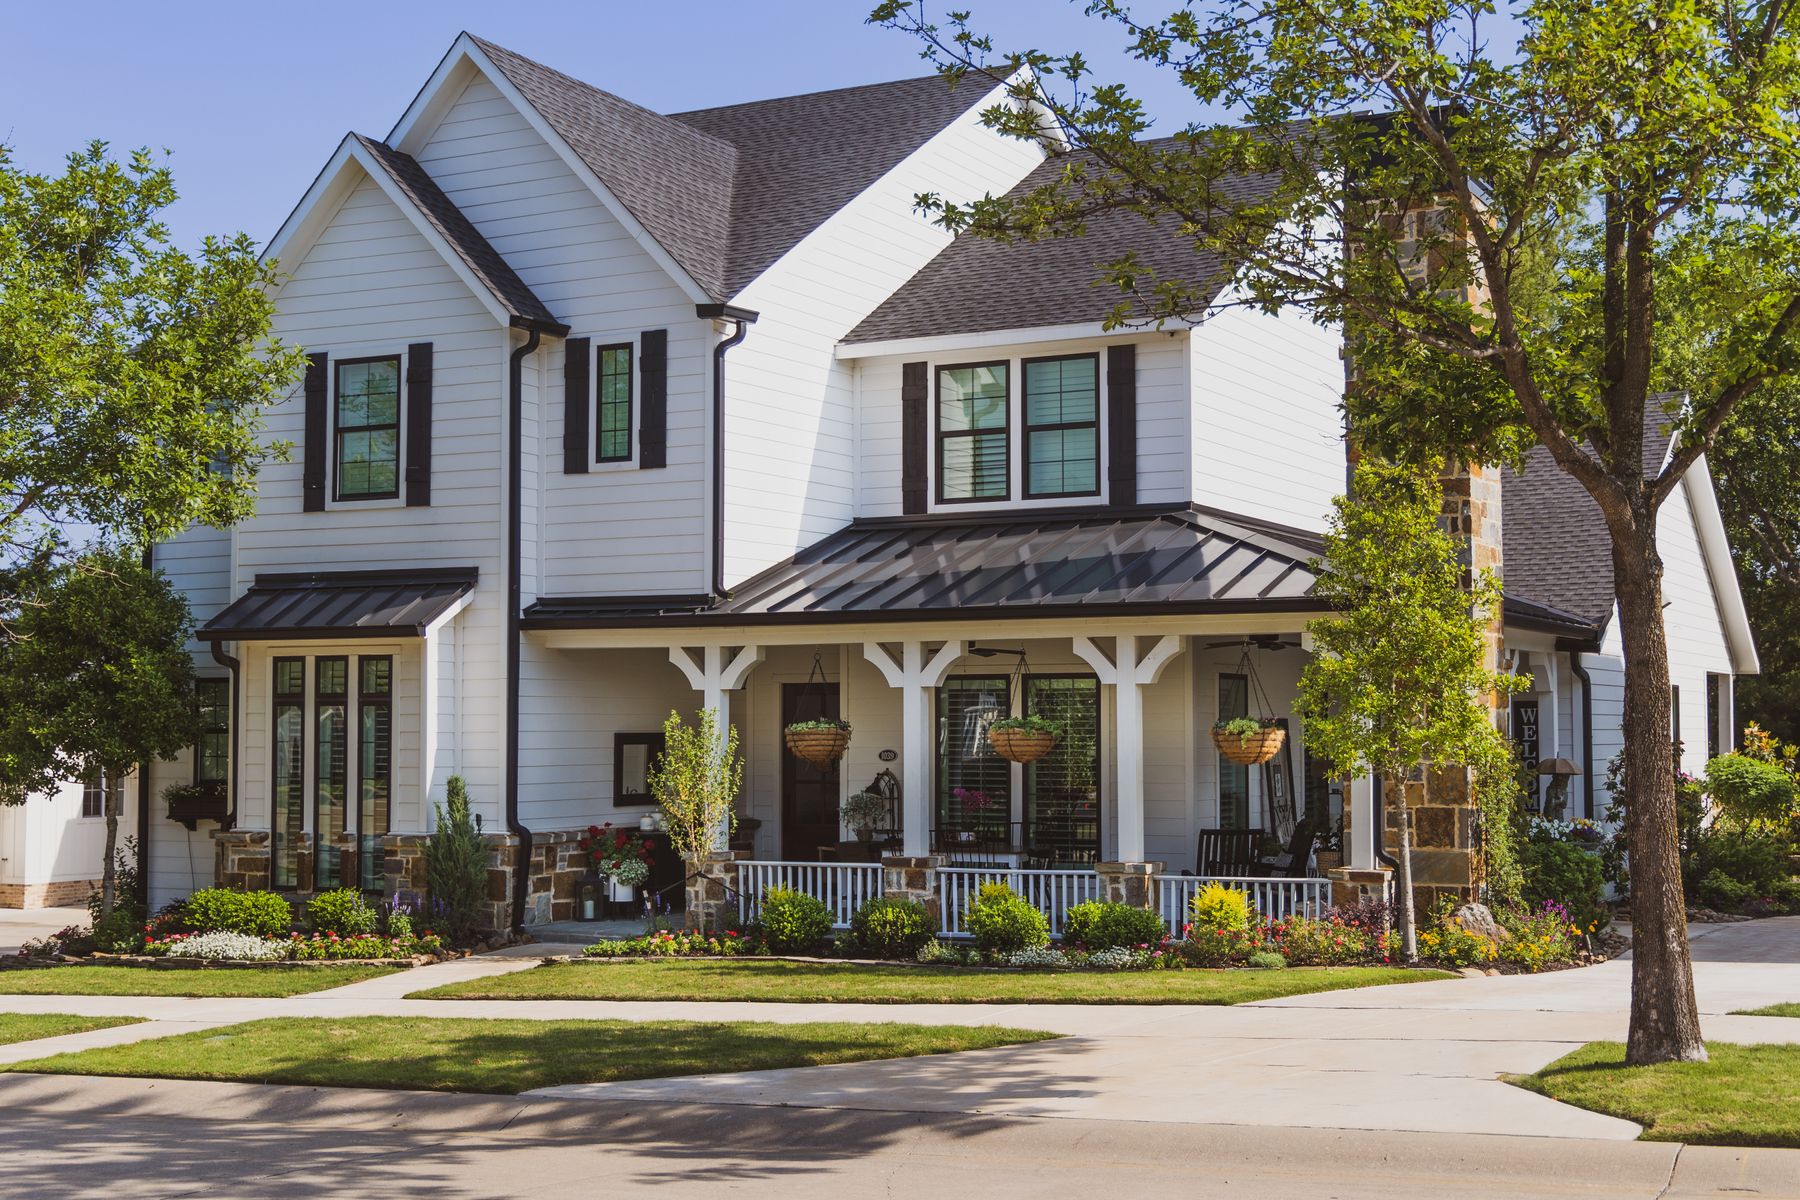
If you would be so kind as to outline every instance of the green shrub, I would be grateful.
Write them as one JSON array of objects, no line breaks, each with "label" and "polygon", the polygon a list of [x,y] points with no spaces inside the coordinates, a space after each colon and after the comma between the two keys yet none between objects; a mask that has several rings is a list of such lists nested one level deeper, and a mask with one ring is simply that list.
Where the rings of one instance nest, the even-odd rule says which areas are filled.
[{"label": "green shrub", "polygon": [[1603,927],[1610,919],[1604,903],[1605,873],[1600,858],[1574,844],[1544,833],[1533,833],[1519,848],[1519,858],[1524,878],[1521,899],[1530,910],[1540,910],[1549,902],[1559,903],[1568,909],[1570,920],[1587,932]]},{"label": "green shrub", "polygon": [[1071,906],[1065,918],[1062,938],[1066,944],[1078,945],[1091,952],[1118,946],[1133,947],[1154,947],[1160,942],[1166,931],[1160,915],[1151,911],[1116,902],[1091,901]]},{"label": "green shrub", "polygon": [[927,911],[922,904],[910,900],[876,897],[863,904],[852,916],[850,931],[853,944],[863,952],[879,957],[900,959],[914,958],[933,934]]},{"label": "green shrub", "polygon": [[1189,932],[1217,930],[1244,931],[1251,926],[1251,907],[1249,895],[1241,889],[1229,887],[1215,881],[1205,885],[1189,902],[1193,929]]},{"label": "green shrub", "polygon": [[831,910],[817,898],[789,888],[775,887],[766,890],[761,899],[760,926],[763,938],[771,952],[778,954],[802,953],[814,950],[831,937],[833,923]]},{"label": "green shrub", "polygon": [[290,932],[293,922],[293,913],[286,899],[272,891],[241,891],[223,888],[207,888],[193,893],[182,906],[181,922],[196,932],[224,931],[266,938],[284,937]]},{"label": "green shrub", "polygon": [[386,931],[389,936],[395,938],[408,938],[413,936],[413,921],[409,912],[400,908],[395,908],[389,911],[386,920]]},{"label": "green shrub", "polygon": [[976,903],[970,907],[965,919],[965,926],[974,939],[977,949],[986,955],[1009,955],[1021,950],[1047,946],[1049,939],[1048,923],[1043,913],[1003,884],[990,884],[981,888]]},{"label": "green shrub", "polygon": [[1794,812],[1796,797],[1793,780],[1780,765],[1751,758],[1741,754],[1732,753],[1713,758],[1705,767],[1705,778],[1708,792],[1725,816],[1738,823],[1767,822],[1786,822]]},{"label": "green shrub", "polygon": [[488,849],[473,816],[464,781],[460,776],[451,776],[447,782],[445,806],[434,806],[435,822],[424,851],[427,891],[439,924],[454,942],[467,942],[492,923],[487,898]]},{"label": "green shrub", "polygon": [[[143,925],[134,906],[126,904],[117,904],[111,913],[92,921],[91,942],[94,949],[111,953],[135,953],[143,947]],[[64,953],[76,953],[76,948],[70,944],[65,944]]]},{"label": "green shrub", "polygon": [[354,888],[344,887],[320,893],[309,902],[306,913],[308,923],[315,933],[334,933],[342,936],[363,935],[375,932],[377,913],[366,902],[361,892]]},{"label": "green shrub", "polygon": [[1497,947],[1498,958],[1532,972],[1540,971],[1546,964],[1573,962],[1578,950],[1577,942],[1583,930],[1572,925],[1563,907],[1551,902],[1532,914],[1501,912],[1495,915],[1508,935]]},{"label": "green shrub", "polygon": [[1253,968],[1266,969],[1281,969],[1286,968],[1288,964],[1286,958],[1280,953],[1273,951],[1261,951],[1250,955],[1246,961],[1246,966]]},{"label": "green shrub", "polygon": [[1377,939],[1364,929],[1333,916],[1317,919],[1297,915],[1276,923],[1268,928],[1269,942],[1294,966],[1333,966],[1354,964],[1375,959]]},{"label": "green shrub", "polygon": [[1720,908],[1735,909],[1753,899],[1777,896],[1791,878],[1787,855],[1789,847],[1784,838],[1767,834],[1711,828],[1703,832],[1696,840],[1688,860],[1688,899]]}]

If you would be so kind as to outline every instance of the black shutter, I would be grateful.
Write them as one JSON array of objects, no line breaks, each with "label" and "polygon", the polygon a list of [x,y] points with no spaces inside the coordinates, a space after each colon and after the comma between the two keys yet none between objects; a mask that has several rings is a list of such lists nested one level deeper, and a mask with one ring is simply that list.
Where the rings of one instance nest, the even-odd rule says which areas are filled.
[{"label": "black shutter", "polygon": [[308,354],[304,386],[305,402],[303,448],[303,512],[323,511],[325,507],[327,462],[327,377],[329,356],[323,352]]},{"label": "black shutter", "polygon": [[641,412],[639,462],[640,468],[664,468],[667,461],[667,330],[648,330],[640,334],[640,380]]},{"label": "black shutter", "polygon": [[1107,354],[1108,448],[1108,501],[1115,506],[1128,506],[1137,504],[1137,480],[1136,465],[1137,443],[1135,346],[1128,344],[1109,347]]},{"label": "black shutter", "polygon": [[405,504],[410,507],[430,506],[431,499],[433,344],[427,342],[409,344],[407,354],[406,389],[406,439]]},{"label": "black shutter", "polygon": [[592,409],[590,383],[591,338],[573,337],[565,341],[564,390],[563,468],[565,474],[583,474],[589,471],[589,415]]},{"label": "black shutter", "polygon": [[906,514],[924,514],[927,509],[928,474],[927,469],[928,437],[928,364],[923,361],[902,364],[902,511]]}]

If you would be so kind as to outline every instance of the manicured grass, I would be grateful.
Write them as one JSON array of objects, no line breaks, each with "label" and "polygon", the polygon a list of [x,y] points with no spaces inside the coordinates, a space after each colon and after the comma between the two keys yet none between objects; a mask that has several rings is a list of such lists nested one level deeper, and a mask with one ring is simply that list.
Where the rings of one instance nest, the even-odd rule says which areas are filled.
[{"label": "manicured grass", "polygon": [[5,1067],[11,1071],[511,1094],[554,1085],[781,1068],[953,1052],[1044,1040],[1057,1035],[1012,1028],[843,1023],[557,1021],[510,1019],[367,1017],[346,1019],[300,1018],[269,1019],[112,1048],[59,1055]]},{"label": "manicured grass", "polygon": [[1593,1042],[1530,1076],[1508,1077],[1513,1083],[1570,1104],[1630,1120],[1644,1126],[1643,1139],[1721,1145],[1800,1147],[1800,1045],[1758,1045],[1708,1044],[1708,1063],[1667,1063],[1643,1067],[1626,1067],[1622,1043]]},{"label": "manicured grass", "polygon": [[956,1003],[1231,1004],[1320,991],[1449,978],[1445,973],[1397,968],[1327,968],[1266,971],[1178,970],[1107,973],[1046,973],[927,967],[847,965],[769,961],[690,960],[680,961],[561,963],[419,991],[408,998],[441,999],[562,999],[906,1003]]},{"label": "manicured grass", "polygon": [[92,1017],[67,1014],[28,1014],[0,1013],[0,1044],[5,1044],[30,1041],[118,1026],[138,1023],[143,1019],[132,1017]]},{"label": "manicured grass", "polygon": [[219,997],[283,997],[337,987],[393,972],[396,968],[363,964],[334,964],[299,968],[167,969],[121,966],[71,966],[0,971],[0,994]]},{"label": "manicured grass", "polygon": [[1750,1010],[1735,1010],[1731,1015],[1747,1015],[1800,1018],[1800,1003],[1781,1003],[1761,1008]]}]

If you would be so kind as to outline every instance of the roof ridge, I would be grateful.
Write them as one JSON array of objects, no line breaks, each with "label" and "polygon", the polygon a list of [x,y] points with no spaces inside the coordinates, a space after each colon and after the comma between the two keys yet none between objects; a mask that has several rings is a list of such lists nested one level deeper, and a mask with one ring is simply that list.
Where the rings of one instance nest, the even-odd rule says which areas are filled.
[{"label": "roof ridge", "polygon": [[851,92],[889,88],[943,78],[936,73],[891,80],[855,84],[709,106],[665,114],[672,119],[680,120],[689,117],[753,108],[758,106],[837,95]]}]

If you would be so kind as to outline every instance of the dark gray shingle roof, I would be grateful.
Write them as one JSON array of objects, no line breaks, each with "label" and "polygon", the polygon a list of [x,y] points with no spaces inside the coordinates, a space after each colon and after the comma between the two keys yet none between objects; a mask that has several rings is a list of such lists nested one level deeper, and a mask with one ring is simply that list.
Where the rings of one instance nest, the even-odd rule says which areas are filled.
[{"label": "dark gray shingle roof", "polygon": [[[1578,616],[1600,627],[1610,620],[1614,599],[1610,536],[1598,507],[1581,484],[1557,467],[1548,450],[1540,445],[1529,451],[1522,471],[1503,470],[1502,520],[1503,524],[1502,574],[1507,596],[1536,602]],[[1652,395],[1646,408],[1643,462],[1646,474],[1658,473],[1668,454],[1673,436],[1672,419],[1664,413],[1664,405],[1675,401],[1674,395]]]},{"label": "dark gray shingle roof", "polygon": [[512,318],[530,325],[561,330],[563,326],[416,161],[412,157],[364,135],[353,134],[357,141],[380,165],[406,197],[446,241],[471,272],[480,280]]},{"label": "dark gray shingle roof", "polygon": [[441,569],[259,574],[250,588],[214,617],[197,633],[200,640],[265,640],[271,638],[418,636],[477,583],[477,568],[470,566]]},{"label": "dark gray shingle roof", "polygon": [[[1107,210],[1088,219],[1086,235],[1007,244],[966,234],[958,237],[845,337],[847,343],[1097,322],[1105,318],[1122,297],[1117,288],[1102,279],[1098,267],[1133,252],[1160,277],[1190,280],[1207,286],[1209,300],[1227,283],[1216,256],[1200,253],[1172,220],[1153,223],[1132,212]],[[1272,180],[1246,176],[1224,182],[1221,195],[1236,202],[1266,196],[1272,189]],[[1039,166],[1008,194],[1016,197],[1052,181],[1064,170],[1066,159],[1055,156]]]}]

